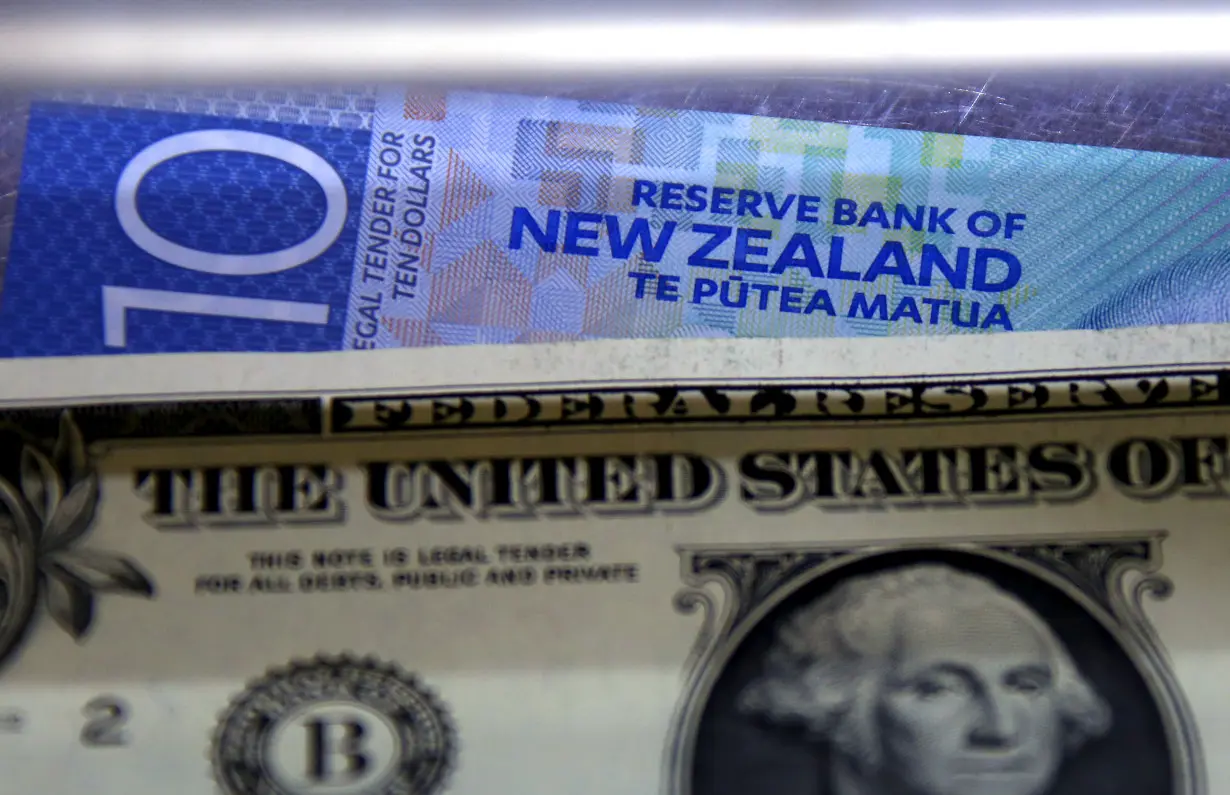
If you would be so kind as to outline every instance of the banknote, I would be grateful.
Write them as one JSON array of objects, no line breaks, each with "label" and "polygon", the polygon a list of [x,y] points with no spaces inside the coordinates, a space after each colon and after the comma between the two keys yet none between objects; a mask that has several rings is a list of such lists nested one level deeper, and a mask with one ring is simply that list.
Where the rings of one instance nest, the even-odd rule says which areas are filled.
[{"label": "banknote", "polygon": [[393,795],[485,792],[707,795],[844,793],[1194,795],[1227,791],[1226,724],[1230,633],[1217,607],[1227,599],[1225,518],[1230,479],[1230,370],[1192,368],[970,380],[641,383],[596,390],[449,392],[160,403],[54,405],[4,411],[0,456],[0,757],[7,792],[118,795]]},{"label": "banknote", "polygon": [[1226,293],[1229,170],[1221,159],[508,94],[370,88],[321,91],[78,92],[47,96],[30,106],[12,236],[0,304],[0,357],[217,351],[316,351],[615,339],[893,337],[1223,322],[1230,318]]}]

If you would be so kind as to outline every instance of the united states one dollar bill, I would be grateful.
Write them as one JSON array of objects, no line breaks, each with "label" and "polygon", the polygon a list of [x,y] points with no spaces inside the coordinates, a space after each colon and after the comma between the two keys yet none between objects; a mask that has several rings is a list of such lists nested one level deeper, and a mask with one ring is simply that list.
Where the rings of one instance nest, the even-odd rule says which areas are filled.
[{"label": "united states one dollar bill", "polygon": [[660,383],[152,402],[26,406],[5,410],[0,462],[0,756],[7,792],[35,793],[290,795],[484,793],[550,793],[1032,795],[1081,792],[1191,795],[1223,791],[1230,767],[1221,753],[1230,698],[1222,680],[1230,638],[1224,623],[1230,371],[1192,367],[1067,375],[1012,374],[985,379]]}]

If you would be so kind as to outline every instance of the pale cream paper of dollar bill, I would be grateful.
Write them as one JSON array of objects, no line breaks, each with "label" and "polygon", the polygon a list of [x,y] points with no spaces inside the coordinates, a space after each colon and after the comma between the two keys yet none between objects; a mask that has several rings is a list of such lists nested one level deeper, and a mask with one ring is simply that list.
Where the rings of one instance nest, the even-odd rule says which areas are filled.
[{"label": "pale cream paper of dollar bill", "polygon": [[[98,444],[89,451],[102,480],[99,513],[81,547],[124,555],[145,570],[158,588],[154,599],[100,593],[89,639],[76,643],[42,611],[19,655],[0,675],[0,712],[19,715],[19,730],[0,735],[5,791],[24,793],[217,793],[210,766],[211,743],[226,705],[266,670],[322,652],[376,655],[417,674],[445,706],[456,728],[456,767],[442,791],[474,795],[491,792],[697,795],[691,767],[707,691],[738,639],[724,624],[746,600],[735,581],[690,576],[688,562],[706,554],[797,556],[841,549],[869,554],[901,549],[1053,546],[1078,552],[1089,544],[1136,543],[1148,552],[1104,582],[1112,597],[1100,614],[1144,683],[1136,696],[1158,712],[1173,793],[1220,793],[1230,787],[1230,761],[1216,751],[1230,741],[1230,691],[1223,682],[1230,655],[1230,632],[1219,608],[1230,596],[1226,456],[1202,456],[1195,485],[1156,495],[1128,494],[1107,478],[1107,457],[1127,440],[1148,436],[1173,451],[1181,438],[1230,436],[1230,412],[1194,405],[1187,409],[875,423],[649,423],[636,427],[432,431],[309,438],[161,439]],[[681,382],[737,386],[784,378],[812,382],[919,371],[1013,371],[1043,360],[1068,371],[1118,366],[1119,376],[1167,380],[1167,372],[1225,360],[1221,328],[1195,333],[1070,335],[1036,335],[1039,346],[1018,347],[1024,338],[893,342],[892,346],[765,343],[601,344],[540,349],[396,352],[386,368],[363,356],[316,357],[166,357],[97,363],[45,363],[43,386],[9,383],[6,402],[63,406],[145,391],[144,398],[343,391],[351,395],[402,387],[407,395],[446,397],[494,383],[657,385]],[[455,519],[381,520],[368,506],[364,463],[483,460],[512,457],[646,456],[670,453],[702,455],[719,469],[726,488],[709,504],[691,511],[579,511],[574,515],[503,518],[458,507]],[[742,498],[740,460],[751,451],[849,450],[860,455],[933,447],[1061,444],[1085,449],[1094,483],[1063,499],[969,500],[913,507],[864,501],[835,510],[805,503],[790,510],[757,511]],[[266,464],[324,463],[341,476],[335,503],[346,507],[330,521],[162,528],[149,521],[150,495],[135,486],[138,469]],[[619,569],[614,582],[578,583],[511,550],[544,544],[587,550],[586,565]],[[124,704],[123,744],[100,748],[81,742],[99,696]],[[476,565],[462,551],[482,548],[489,562],[478,566],[481,585],[458,588],[394,587],[398,573],[453,573]],[[359,571],[380,577],[382,589],[303,592],[300,576]],[[376,563],[316,567],[313,555],[332,550],[370,552]],[[251,555],[294,552],[306,559],[303,569],[254,568]],[[487,575],[516,564],[534,569],[532,585],[487,585]],[[290,580],[292,593],[252,593],[252,582]],[[407,550],[411,565],[385,565],[386,553]],[[459,562],[424,565],[428,561],[451,548]],[[1170,388],[1192,392],[1193,377],[1178,375]],[[242,592],[217,592],[216,582],[239,581]],[[1187,367],[1139,367],[1141,361],[1181,363]],[[117,384],[116,373],[150,380]]]},{"label": "pale cream paper of dollar bill", "polygon": [[317,395],[359,391],[444,390],[505,386],[590,384],[699,379],[836,379],[1087,370],[1230,362],[1230,324],[1193,324],[1098,331],[1023,332],[1001,335],[867,339],[609,340],[510,346],[483,346],[296,354],[188,354],[0,360],[0,406],[143,399],[168,400],[227,396],[242,397]]}]

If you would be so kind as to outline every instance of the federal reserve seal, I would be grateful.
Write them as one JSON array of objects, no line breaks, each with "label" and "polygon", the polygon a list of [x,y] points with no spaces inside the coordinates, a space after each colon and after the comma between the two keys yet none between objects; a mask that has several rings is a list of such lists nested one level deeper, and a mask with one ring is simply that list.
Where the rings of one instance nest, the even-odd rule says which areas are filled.
[{"label": "federal reserve seal", "polygon": [[442,790],[454,762],[455,746],[452,726],[445,710],[417,680],[394,665],[367,658],[321,656],[270,671],[233,700],[223,716],[214,739],[212,761],[215,778],[225,795],[432,795]]}]

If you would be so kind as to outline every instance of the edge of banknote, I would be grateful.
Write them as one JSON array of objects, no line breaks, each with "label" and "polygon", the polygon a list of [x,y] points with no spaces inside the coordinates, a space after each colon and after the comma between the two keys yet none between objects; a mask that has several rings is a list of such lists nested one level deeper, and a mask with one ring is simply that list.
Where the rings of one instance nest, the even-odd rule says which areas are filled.
[{"label": "edge of banknote", "polygon": [[1011,335],[862,339],[620,340],[508,346],[483,346],[301,354],[195,354],[0,360],[0,406],[10,407],[90,402],[151,402],[206,398],[219,399],[308,396],[343,393],[418,392],[452,393],[520,386],[554,387],[716,381],[867,380],[947,377],[953,380],[985,381],[995,375],[1145,370],[1230,362],[1230,325],[1188,325],[1102,331],[1024,332]]}]

